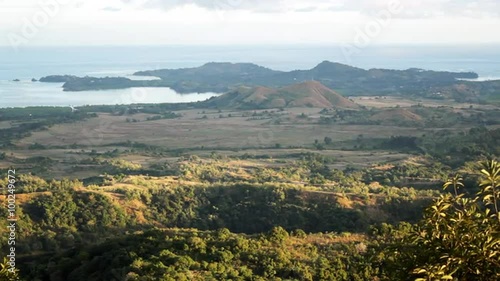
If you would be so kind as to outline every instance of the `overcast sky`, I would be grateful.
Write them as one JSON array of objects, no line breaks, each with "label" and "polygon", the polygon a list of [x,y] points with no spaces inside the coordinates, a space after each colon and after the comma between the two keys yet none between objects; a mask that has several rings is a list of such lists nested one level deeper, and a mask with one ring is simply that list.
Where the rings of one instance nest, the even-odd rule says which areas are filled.
[{"label": "overcast sky", "polygon": [[475,1],[455,0],[266,0],[76,0],[0,0],[0,45],[21,44],[30,46],[47,45],[150,45],[181,44],[321,44],[362,43],[368,40],[370,44],[449,44],[460,43],[473,44],[500,43],[500,0],[479,0]]}]

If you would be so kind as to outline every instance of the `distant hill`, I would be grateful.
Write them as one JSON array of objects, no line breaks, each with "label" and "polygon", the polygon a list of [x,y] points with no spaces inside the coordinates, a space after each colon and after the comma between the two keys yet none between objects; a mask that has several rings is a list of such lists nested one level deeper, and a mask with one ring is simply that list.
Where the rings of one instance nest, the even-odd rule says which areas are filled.
[{"label": "distant hill", "polygon": [[197,91],[203,89],[211,91],[218,90],[222,92],[232,90],[240,86],[254,86],[281,87],[297,83],[315,80],[337,91],[345,96],[350,95],[409,95],[433,97],[439,92],[445,93],[450,98],[456,91],[452,87],[457,84],[457,79],[473,79],[479,76],[474,72],[456,72],[434,71],[412,68],[406,70],[372,69],[367,70],[335,62],[323,61],[312,69],[288,71],[277,71],[249,63],[208,63],[199,67],[178,69],[166,69],[138,72],[133,75],[155,76],[160,78],[174,89],[181,92]]},{"label": "distant hill", "polygon": [[220,108],[264,109],[267,108],[292,107],[315,107],[326,108],[355,109],[360,108],[360,106],[320,83],[316,81],[310,81],[279,88],[255,87],[240,87],[239,89],[231,91],[221,96],[210,99],[206,104]]},{"label": "distant hill", "polygon": [[225,76],[224,80],[231,82],[246,80],[250,80],[275,74],[280,72],[250,63],[222,63],[210,62],[199,67],[191,68],[169,69],[165,69],[146,71],[141,71],[134,73],[134,75],[141,76],[154,76],[162,78],[164,80],[178,81],[179,79],[184,80],[199,81],[210,78],[212,79],[221,80]]},{"label": "distant hill", "polygon": [[137,76],[153,76],[161,78],[162,81],[170,85],[171,88],[181,93],[206,92],[225,92],[239,86],[246,85],[251,86],[260,84],[259,81],[267,80],[268,77],[272,77],[280,72],[250,63],[219,63],[211,62],[195,68],[165,69],[146,71],[140,71],[133,74]]},{"label": "distant hill", "polygon": [[253,87],[262,86],[272,88],[277,88],[308,81],[315,80],[345,96],[378,96],[382,95],[440,99],[453,99],[463,102],[469,101],[474,102],[494,100],[500,91],[500,81],[473,82],[460,80],[478,78],[478,74],[471,72],[457,72],[435,71],[412,68],[405,70],[375,69],[363,69],[335,62],[324,61],[311,69],[305,70],[283,71],[274,70],[251,63],[221,63],[213,62],[205,64],[199,67],[175,69],[166,69],[142,71],[133,74],[140,76],[154,76],[161,79],[150,81],[135,81],[121,77],[113,77],[99,78],[93,77],[51,76],[42,78],[41,82],[66,82],[63,86],[65,91],[76,91],[118,89],[134,87],[168,87],[180,93],[189,93],[212,92],[222,93],[237,90],[242,86]]}]

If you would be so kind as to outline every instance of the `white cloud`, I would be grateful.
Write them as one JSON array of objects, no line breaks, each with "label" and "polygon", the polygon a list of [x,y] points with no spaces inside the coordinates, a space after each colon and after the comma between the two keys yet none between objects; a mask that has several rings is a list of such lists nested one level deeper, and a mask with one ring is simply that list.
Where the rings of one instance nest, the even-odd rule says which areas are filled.
[{"label": "white cloud", "polygon": [[124,4],[133,6],[137,8],[156,9],[163,9],[167,10],[186,5],[196,5],[200,7],[212,10],[246,10],[258,12],[273,12],[280,13],[288,11],[300,11],[304,12],[319,11],[355,11],[370,15],[375,13],[382,9],[386,8],[389,3],[394,2],[400,2],[405,8],[400,17],[419,18],[439,17],[444,15],[453,16],[482,17],[494,17],[500,15],[500,5],[497,0],[477,0],[473,1],[463,0],[312,0],[214,0],[121,0]]},{"label": "white cloud", "polygon": [[[332,44],[354,41],[358,30],[379,19],[380,12],[386,11],[391,0],[252,0],[86,0],[64,0],[71,3],[60,7],[59,12],[29,40],[29,45],[44,45],[159,44]],[[399,13],[391,14],[392,18],[371,43],[376,44],[405,43],[421,44],[428,43],[469,43],[500,42],[500,37],[494,36],[500,29],[499,5],[493,0],[478,0],[474,1],[456,0],[400,0],[403,7]],[[21,32],[25,20],[31,20],[33,15],[40,11],[40,3],[62,0],[0,0],[0,45],[9,45],[7,35]]]}]

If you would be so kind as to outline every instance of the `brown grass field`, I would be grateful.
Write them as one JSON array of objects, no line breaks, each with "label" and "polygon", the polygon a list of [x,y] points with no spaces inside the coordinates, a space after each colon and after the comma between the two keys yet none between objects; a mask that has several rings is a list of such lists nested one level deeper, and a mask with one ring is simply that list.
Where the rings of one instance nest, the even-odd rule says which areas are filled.
[{"label": "brown grass field", "polygon": [[[74,144],[92,147],[122,143],[129,141],[173,149],[201,147],[219,149],[217,148],[269,147],[279,144],[283,147],[311,145],[317,139],[321,141],[326,136],[331,137],[335,142],[353,140],[361,134],[365,137],[389,137],[393,135],[422,135],[426,130],[413,128],[389,126],[355,125],[323,125],[311,124],[314,119],[319,117],[319,108],[295,108],[289,110],[284,119],[290,118],[279,125],[272,124],[271,119],[253,120],[249,117],[238,116],[234,115],[229,118],[219,118],[220,113],[227,117],[228,112],[199,114],[194,110],[182,111],[183,117],[176,119],[167,119],[152,121],[143,121],[135,123],[126,122],[127,116],[115,116],[107,114],[100,114],[98,118],[94,118],[84,122],[56,125],[45,131],[36,132],[16,144],[23,147],[36,143],[48,146],[61,146]],[[303,112],[311,118],[305,121],[295,117]],[[145,120],[148,115],[133,115],[134,119]],[[207,115],[207,119],[201,119],[202,115]]]},{"label": "brown grass field", "polygon": [[471,106],[475,108],[482,109],[495,109],[499,107],[494,105],[488,104],[466,103],[460,103],[455,101],[449,100],[420,99],[417,100],[391,96],[358,96],[356,97],[351,97],[350,99],[359,104],[371,108],[385,108],[398,106],[403,107],[409,107],[420,104],[424,104],[428,107],[437,107],[441,106],[452,107],[458,109],[465,109]]},{"label": "brown grass field", "polygon": [[[408,159],[412,155],[378,150],[351,151],[352,144],[362,135],[363,139],[378,138],[388,138],[395,135],[420,136],[436,129],[430,129],[377,125],[317,125],[321,108],[291,108],[282,111],[274,110],[241,111],[191,110],[177,111],[183,116],[177,119],[145,120],[152,115],[140,114],[129,116],[118,116],[100,113],[99,117],[76,123],[55,125],[47,130],[34,132],[29,136],[15,142],[16,148],[5,150],[7,157],[0,161],[0,168],[15,167],[20,170],[31,171],[38,165],[38,174],[59,178],[82,178],[99,175],[103,173],[99,165],[84,164],[93,158],[91,151],[100,154],[117,149],[121,152],[131,149],[126,142],[140,143],[168,150],[184,149],[186,154],[207,157],[214,151],[220,154],[230,156],[241,156],[245,154],[257,156],[271,156],[272,160],[266,159],[252,160],[244,164],[250,167],[255,166],[279,166],[295,160],[288,155],[312,152],[334,157],[336,160],[332,167],[342,169],[349,165],[365,167],[378,163],[390,164]],[[170,155],[161,156],[143,152],[128,153],[117,157],[146,168],[152,165],[178,161],[179,157]],[[404,102],[408,104],[414,101],[392,98],[383,100],[357,98],[356,102],[369,106],[394,105]],[[321,144],[326,136],[332,138],[334,144],[319,152],[314,146],[315,139]],[[40,165],[33,157],[46,157],[51,159],[49,164]],[[30,149],[30,144],[43,144],[47,149]],[[469,128],[460,126],[446,129],[453,131],[462,131]],[[0,122],[0,126],[10,126],[8,122]],[[127,122],[127,119],[135,119],[139,122]],[[69,149],[75,143],[79,148]],[[300,118],[300,114],[305,114],[308,118]],[[251,116],[255,114],[266,113],[262,116]]]}]

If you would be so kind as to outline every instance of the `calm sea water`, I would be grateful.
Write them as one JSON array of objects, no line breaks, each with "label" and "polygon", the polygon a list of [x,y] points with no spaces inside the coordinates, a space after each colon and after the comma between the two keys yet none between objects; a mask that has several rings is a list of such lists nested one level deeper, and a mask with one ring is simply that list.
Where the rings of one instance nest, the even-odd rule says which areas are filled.
[{"label": "calm sea water", "polygon": [[[124,104],[130,103],[185,102],[203,100],[217,94],[208,93],[189,95],[180,95],[167,88],[149,88],[105,91],[63,92],[60,84],[32,83],[31,79],[53,74],[68,74],[82,76],[127,76],[138,70],[169,68],[194,67],[209,62],[251,62],[278,70],[310,69],[325,59],[364,68],[375,68],[405,69],[413,67],[436,70],[457,71],[475,71],[484,79],[500,79],[500,46],[443,46],[439,47],[421,46],[392,46],[368,47],[351,56],[346,56],[344,50],[338,46],[240,46],[234,47],[202,46],[156,46],[150,47],[49,47],[26,48],[16,51],[8,47],[0,47],[0,107],[9,107],[43,105]],[[18,78],[22,82],[12,82]]]}]

